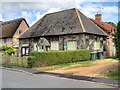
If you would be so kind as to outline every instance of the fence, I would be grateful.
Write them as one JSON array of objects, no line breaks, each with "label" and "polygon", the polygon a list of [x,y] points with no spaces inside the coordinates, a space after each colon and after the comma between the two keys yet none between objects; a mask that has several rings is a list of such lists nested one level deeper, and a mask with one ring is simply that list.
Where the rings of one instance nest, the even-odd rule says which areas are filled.
[{"label": "fence", "polygon": [[2,65],[3,65],[7,66],[5,65],[10,66],[15,66],[24,67],[28,67],[28,56],[19,57],[12,55],[14,56],[5,55],[7,54],[2,54]]}]

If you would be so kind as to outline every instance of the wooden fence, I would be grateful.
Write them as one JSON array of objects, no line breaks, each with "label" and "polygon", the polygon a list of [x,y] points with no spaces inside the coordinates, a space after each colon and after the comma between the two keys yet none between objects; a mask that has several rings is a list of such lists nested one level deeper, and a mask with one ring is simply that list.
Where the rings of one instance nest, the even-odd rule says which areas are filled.
[{"label": "wooden fence", "polygon": [[24,67],[28,67],[28,56],[19,57],[21,56],[18,57],[13,55],[14,56],[5,55],[7,54],[2,54],[2,65],[9,66],[15,66]]}]

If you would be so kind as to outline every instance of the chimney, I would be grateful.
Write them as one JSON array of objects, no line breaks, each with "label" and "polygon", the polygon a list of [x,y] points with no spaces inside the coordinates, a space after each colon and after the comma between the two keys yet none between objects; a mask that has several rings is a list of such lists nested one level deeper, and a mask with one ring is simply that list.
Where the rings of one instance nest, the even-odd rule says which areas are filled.
[{"label": "chimney", "polygon": [[99,22],[102,22],[102,15],[100,14],[96,14],[95,16],[95,20]]}]

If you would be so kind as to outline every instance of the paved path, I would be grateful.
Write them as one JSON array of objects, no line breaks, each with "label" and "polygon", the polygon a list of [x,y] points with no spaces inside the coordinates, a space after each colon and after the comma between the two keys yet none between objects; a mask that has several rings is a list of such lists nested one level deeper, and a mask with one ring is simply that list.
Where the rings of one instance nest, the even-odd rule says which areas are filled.
[{"label": "paved path", "polygon": [[2,72],[2,87],[5,88],[113,88],[112,86],[108,86],[96,83],[89,82],[78,80],[67,79],[65,78],[52,76],[46,75],[38,75],[40,74],[36,75],[30,74],[21,72],[11,71],[3,69]]}]

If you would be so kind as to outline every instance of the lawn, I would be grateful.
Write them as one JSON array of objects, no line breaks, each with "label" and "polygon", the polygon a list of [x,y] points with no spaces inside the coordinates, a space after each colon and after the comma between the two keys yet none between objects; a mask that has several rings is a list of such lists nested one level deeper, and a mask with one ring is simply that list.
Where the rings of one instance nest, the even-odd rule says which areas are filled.
[{"label": "lawn", "polygon": [[105,75],[106,78],[108,78],[116,80],[120,80],[120,68],[115,71],[110,72]]}]

